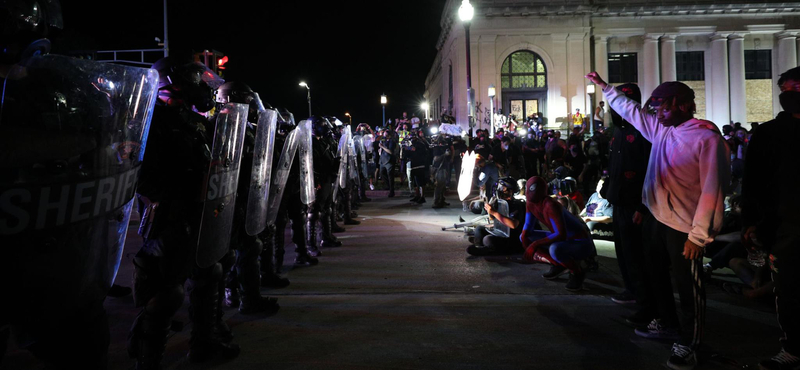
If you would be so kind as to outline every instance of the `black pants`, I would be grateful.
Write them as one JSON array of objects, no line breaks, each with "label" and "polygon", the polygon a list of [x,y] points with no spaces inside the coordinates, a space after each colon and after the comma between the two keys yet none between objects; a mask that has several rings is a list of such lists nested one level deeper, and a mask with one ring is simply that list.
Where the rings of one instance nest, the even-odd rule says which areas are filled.
[{"label": "black pants", "polygon": [[380,172],[381,176],[387,184],[388,189],[392,194],[394,191],[394,166],[391,164],[382,164],[380,167]]},{"label": "black pants", "polygon": [[508,238],[500,237],[489,234],[484,226],[476,227],[474,235],[475,245],[489,247],[493,249],[499,254],[515,254],[524,252],[521,242],[518,237],[510,237]]},{"label": "black pants", "polygon": [[634,224],[633,219],[638,207],[618,205],[613,206],[613,235],[615,246],[616,255],[624,285],[626,290],[634,295],[639,303],[647,308],[648,303],[652,306],[652,299],[648,299],[647,292],[647,281],[645,261],[643,250],[642,226]]},{"label": "black pants", "polygon": [[800,356],[800,236],[790,236],[786,237],[778,237],[776,244],[772,249],[771,266],[773,271],[772,276],[775,283],[776,303],[779,324],[784,334],[781,341],[784,350],[795,356]]},{"label": "black pants", "polygon": [[[654,216],[648,215],[644,222],[643,232],[645,236],[645,258],[651,290],[654,298],[658,316],[661,320],[663,325],[669,327],[679,327],[681,331],[681,336],[678,343],[697,350],[702,340],[706,307],[705,287],[702,278],[702,256],[692,260],[685,259],[682,254],[688,234],[673,229],[656,220]],[[680,316],[676,311],[670,275],[674,279],[680,300]]]}]

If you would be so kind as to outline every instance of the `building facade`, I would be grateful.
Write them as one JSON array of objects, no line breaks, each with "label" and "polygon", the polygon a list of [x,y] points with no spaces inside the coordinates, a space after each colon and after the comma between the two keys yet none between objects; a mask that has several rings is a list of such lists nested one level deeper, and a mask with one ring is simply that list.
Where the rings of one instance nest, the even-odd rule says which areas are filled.
[{"label": "building facade", "polygon": [[[548,127],[566,127],[568,115],[580,109],[581,113],[591,113],[602,93],[589,94],[585,74],[595,70],[611,84],[633,82],[640,86],[645,100],[662,81],[683,81],[695,90],[698,117],[708,119],[720,126],[738,121],[748,128],[750,122],[761,122],[771,119],[781,110],[776,82],[780,73],[797,66],[800,58],[800,2],[760,3],[732,0],[722,3],[709,0],[677,1],[633,0],[567,0],[561,1],[471,0],[476,12],[470,26],[471,79],[478,111],[475,118],[475,128],[488,128],[490,84],[495,86],[494,108],[521,117],[540,111],[544,116]],[[425,97],[431,104],[431,118],[438,118],[445,109],[464,127],[468,126],[467,72],[465,29],[457,14],[462,0],[448,0],[443,13],[437,55],[426,80]]]}]

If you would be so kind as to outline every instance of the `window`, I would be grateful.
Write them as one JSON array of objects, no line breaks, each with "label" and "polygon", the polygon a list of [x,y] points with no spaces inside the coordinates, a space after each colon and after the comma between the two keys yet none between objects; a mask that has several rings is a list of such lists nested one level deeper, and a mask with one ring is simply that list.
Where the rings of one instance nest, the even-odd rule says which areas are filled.
[{"label": "window", "polygon": [[547,87],[546,70],[543,60],[535,53],[528,51],[519,51],[510,55],[504,62],[501,68],[501,88],[506,89],[543,89]]},{"label": "window", "polygon": [[692,51],[690,52],[676,52],[676,72],[678,81],[705,81],[704,51]]},{"label": "window", "polygon": [[636,53],[610,53],[608,56],[609,83],[633,83],[638,82],[638,61]]},{"label": "window", "polygon": [[745,79],[772,79],[771,62],[771,50],[744,50],[745,64]]}]

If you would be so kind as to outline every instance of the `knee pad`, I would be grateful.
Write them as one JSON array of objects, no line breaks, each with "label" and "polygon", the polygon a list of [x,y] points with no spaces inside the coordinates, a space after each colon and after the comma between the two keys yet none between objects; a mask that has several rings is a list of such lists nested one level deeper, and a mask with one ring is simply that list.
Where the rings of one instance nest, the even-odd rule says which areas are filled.
[{"label": "knee pad", "polygon": [[142,307],[148,304],[151,299],[158,294],[159,289],[165,284],[164,277],[161,271],[161,266],[163,262],[163,258],[149,255],[145,255],[140,252],[134,258],[133,298],[134,298],[135,307]]},{"label": "knee pad", "polygon": [[237,255],[237,251],[231,249],[226,255],[222,257],[222,258],[219,262],[221,265],[221,271],[225,272],[230,271],[233,266],[234,266],[236,261]]}]

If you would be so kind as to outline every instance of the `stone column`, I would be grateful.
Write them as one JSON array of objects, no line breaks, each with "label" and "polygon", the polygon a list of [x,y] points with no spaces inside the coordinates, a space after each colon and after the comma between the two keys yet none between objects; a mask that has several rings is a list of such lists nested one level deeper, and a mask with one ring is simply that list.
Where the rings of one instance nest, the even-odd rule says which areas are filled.
[{"label": "stone column", "polygon": [[[599,73],[604,79],[608,80],[608,36],[604,35],[594,35],[595,48],[594,49],[595,71]],[[606,107],[609,106],[602,91],[597,86],[594,94],[595,104],[599,104],[599,101],[606,101]],[[605,116],[605,124],[607,128],[611,119],[611,115],[607,113]],[[594,114],[594,111],[588,113]]]},{"label": "stone column", "polygon": [[644,41],[643,50],[643,72],[639,77],[641,84],[642,101],[645,102],[650,96],[652,92],[660,83],[658,52],[658,45],[661,34],[648,34],[642,37]]},{"label": "stone column", "polygon": [[778,42],[777,68],[778,67],[777,75],[797,66],[798,57],[797,54],[797,32],[790,31],[787,31],[776,34]]},{"label": "stone column", "polygon": [[730,123],[729,77],[728,70],[728,52],[727,48],[728,34],[718,33],[711,36],[711,43],[710,47],[711,55],[711,63],[710,90],[711,94],[707,94],[711,99],[707,102],[707,106],[711,108],[709,117],[719,128]]},{"label": "stone column", "polygon": [[675,44],[677,35],[675,34],[666,34],[660,38],[661,44],[661,82],[672,81],[677,81],[676,66]]},{"label": "stone column", "polygon": [[737,33],[729,35],[729,63],[730,73],[729,78],[730,88],[730,119],[734,122],[747,123],[746,96],[745,74],[744,51],[744,35]]}]

